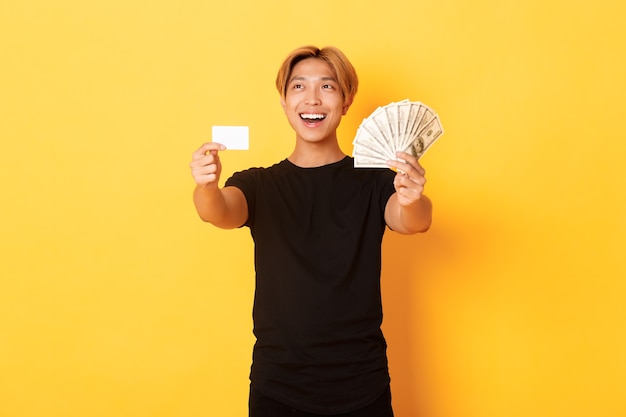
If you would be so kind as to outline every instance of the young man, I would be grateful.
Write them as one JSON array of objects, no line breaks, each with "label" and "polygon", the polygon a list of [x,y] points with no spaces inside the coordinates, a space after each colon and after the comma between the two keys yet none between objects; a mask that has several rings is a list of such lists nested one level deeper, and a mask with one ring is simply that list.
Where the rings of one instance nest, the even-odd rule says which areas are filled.
[{"label": "young man", "polygon": [[206,143],[193,153],[191,171],[197,185],[194,192],[194,204],[201,219],[221,228],[249,227],[255,244],[256,288],[253,311],[255,342],[251,372],[250,417],[337,415],[359,417],[392,417],[385,340],[381,331],[382,315],[380,284],[382,238],[386,227],[398,233],[409,234],[427,231],[431,222],[431,201],[424,195],[425,171],[411,154],[398,153],[398,160],[388,162],[389,167],[398,170],[354,168],[352,159],[340,150],[336,130],[357,93],[358,81],[355,70],[342,52],[333,47],[306,46],[293,51],[282,64],[276,82],[285,114],[295,133],[295,147],[290,156],[269,168],[254,168],[236,173],[227,180],[223,188],[218,187],[221,171],[219,151],[226,149],[217,142]]}]

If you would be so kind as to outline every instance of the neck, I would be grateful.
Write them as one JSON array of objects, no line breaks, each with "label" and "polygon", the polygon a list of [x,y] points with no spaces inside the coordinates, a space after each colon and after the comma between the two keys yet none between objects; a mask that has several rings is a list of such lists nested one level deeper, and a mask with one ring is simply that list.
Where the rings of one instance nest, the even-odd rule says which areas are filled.
[{"label": "neck", "polygon": [[314,143],[296,144],[296,147],[293,152],[288,158],[289,161],[295,165],[305,168],[322,166],[337,162],[343,159],[346,155],[340,148],[336,141],[331,144]]}]

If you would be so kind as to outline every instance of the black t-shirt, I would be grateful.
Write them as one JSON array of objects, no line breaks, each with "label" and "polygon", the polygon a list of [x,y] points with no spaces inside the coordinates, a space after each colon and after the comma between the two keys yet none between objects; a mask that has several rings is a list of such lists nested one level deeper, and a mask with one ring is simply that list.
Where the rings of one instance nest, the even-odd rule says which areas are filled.
[{"label": "black t-shirt", "polygon": [[385,229],[384,212],[387,201],[394,192],[393,181],[395,173],[388,169],[353,168],[353,158],[346,157],[341,161],[316,168],[301,168],[286,160],[267,168],[254,168],[234,174],[225,184],[242,190],[247,201],[249,216],[245,225],[249,227],[255,243],[256,288],[253,313],[256,341],[250,379],[257,390],[277,400],[309,413],[336,414],[348,412],[367,405],[383,393],[389,383],[385,340],[381,331],[382,311],[380,287],[381,243]]}]

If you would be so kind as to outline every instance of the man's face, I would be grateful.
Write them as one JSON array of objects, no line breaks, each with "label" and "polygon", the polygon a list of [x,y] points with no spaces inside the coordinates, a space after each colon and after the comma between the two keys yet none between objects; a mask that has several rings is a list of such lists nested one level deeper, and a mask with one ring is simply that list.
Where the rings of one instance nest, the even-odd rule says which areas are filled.
[{"label": "man's face", "polygon": [[336,79],[329,67],[324,61],[314,58],[307,58],[293,66],[291,77],[288,81],[285,98],[281,103],[290,124],[296,133],[297,139],[309,142],[323,142],[329,140],[336,141],[336,131],[342,116],[346,114],[349,104],[344,104],[344,100]]}]

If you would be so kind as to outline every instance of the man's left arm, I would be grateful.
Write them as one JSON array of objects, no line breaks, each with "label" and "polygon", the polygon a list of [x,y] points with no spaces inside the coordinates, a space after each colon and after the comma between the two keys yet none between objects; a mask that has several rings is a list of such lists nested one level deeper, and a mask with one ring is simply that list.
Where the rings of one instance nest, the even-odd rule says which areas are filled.
[{"label": "man's left arm", "polygon": [[394,179],[394,186],[396,191],[389,199],[385,208],[385,221],[392,230],[402,234],[412,234],[420,232],[425,232],[429,229],[432,219],[432,204],[430,200],[424,193],[424,187],[426,182],[424,169],[415,157],[408,153],[398,152],[397,157],[407,162],[394,160],[388,162],[389,167],[397,169],[397,173]]}]

